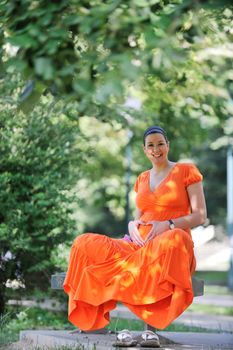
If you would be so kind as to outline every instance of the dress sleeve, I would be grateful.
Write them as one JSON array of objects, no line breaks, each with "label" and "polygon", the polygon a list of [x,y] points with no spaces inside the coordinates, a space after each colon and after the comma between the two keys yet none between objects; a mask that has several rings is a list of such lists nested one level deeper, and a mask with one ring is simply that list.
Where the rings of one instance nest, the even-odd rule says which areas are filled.
[{"label": "dress sleeve", "polygon": [[188,164],[185,170],[185,186],[187,187],[192,184],[199,182],[203,180],[203,176],[202,175],[198,169],[194,164]]},{"label": "dress sleeve", "polygon": [[134,187],[134,191],[137,192],[138,192],[138,188],[140,180],[140,174],[136,180]]}]

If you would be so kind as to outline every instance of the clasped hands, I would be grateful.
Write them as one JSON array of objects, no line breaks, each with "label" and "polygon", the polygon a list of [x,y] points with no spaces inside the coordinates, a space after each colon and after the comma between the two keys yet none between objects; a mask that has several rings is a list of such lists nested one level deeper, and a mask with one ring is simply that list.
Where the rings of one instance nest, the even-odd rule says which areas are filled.
[{"label": "clasped hands", "polygon": [[[156,236],[164,232],[168,229],[168,225],[167,221],[161,221],[163,222],[157,221],[149,221],[145,222],[141,220],[134,220],[129,222],[128,226],[129,234],[131,239],[136,245],[143,246],[149,241],[153,239]],[[141,237],[138,228],[139,225],[152,225],[152,227],[148,234],[146,239],[144,241]]]}]

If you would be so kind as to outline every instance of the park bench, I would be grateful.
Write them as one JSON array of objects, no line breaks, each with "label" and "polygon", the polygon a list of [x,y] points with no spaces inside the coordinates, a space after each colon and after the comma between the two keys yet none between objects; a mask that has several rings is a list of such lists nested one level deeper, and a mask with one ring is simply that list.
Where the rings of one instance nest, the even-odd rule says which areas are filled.
[{"label": "park bench", "polygon": [[[63,289],[63,283],[65,279],[66,273],[67,272],[60,272],[62,273],[57,273],[51,276],[51,288],[54,289]],[[192,279],[192,286],[194,294],[195,297],[200,296],[202,296],[204,293],[204,281],[193,276]],[[154,328],[148,325],[145,325],[146,330],[147,329],[154,330]]]},{"label": "park bench", "polygon": [[[54,289],[63,289],[63,284],[65,279],[66,273],[67,272],[60,272],[62,273],[57,273],[51,276],[51,288]],[[195,297],[200,296],[202,296],[204,293],[204,281],[193,276],[192,279],[192,286],[194,294]]]}]

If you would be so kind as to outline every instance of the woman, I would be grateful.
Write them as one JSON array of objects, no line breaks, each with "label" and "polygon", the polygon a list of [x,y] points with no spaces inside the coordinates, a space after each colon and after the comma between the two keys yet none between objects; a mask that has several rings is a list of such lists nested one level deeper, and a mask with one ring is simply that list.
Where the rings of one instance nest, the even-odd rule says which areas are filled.
[{"label": "woman", "polygon": [[[152,168],[140,174],[135,184],[136,198],[136,215],[135,220],[129,222],[129,235],[121,239],[114,239],[98,234],[84,234],[76,238],[71,250],[69,266],[63,289],[69,294],[69,320],[82,330],[90,330],[102,328],[109,323],[109,312],[116,307],[116,302],[120,301],[134,313],[148,324],[159,329],[163,329],[182,313],[192,302],[193,296],[191,276],[195,270],[195,260],[190,229],[203,223],[206,218],[206,209],[202,183],[202,176],[198,170],[193,164],[177,163],[168,160],[169,144],[165,131],[156,125],[145,130],[143,141],[143,151],[152,164]],[[117,345],[129,346],[136,345],[130,333],[125,330],[118,334]],[[142,334],[141,345],[147,345],[150,340],[159,346],[159,341],[157,335],[148,331]]]}]

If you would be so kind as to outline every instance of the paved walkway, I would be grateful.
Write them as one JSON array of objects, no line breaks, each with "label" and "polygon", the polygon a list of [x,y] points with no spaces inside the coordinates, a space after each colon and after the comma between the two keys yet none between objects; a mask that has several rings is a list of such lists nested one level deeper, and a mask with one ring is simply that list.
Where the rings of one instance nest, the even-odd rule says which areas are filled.
[{"label": "paved walkway", "polygon": [[[181,316],[176,319],[173,323],[183,324],[187,326],[193,326],[208,329],[215,330],[219,332],[231,332],[233,335],[233,316],[210,315],[205,313],[201,313],[193,312],[186,310]],[[209,305],[212,305],[216,307],[233,308],[233,294],[225,295],[216,295],[206,294],[206,295],[199,297],[194,298],[193,304]],[[111,312],[111,317],[116,317],[130,319],[137,319],[137,317],[132,313],[123,305],[118,305],[116,309]]]},{"label": "paved walkway", "polygon": [[[77,347],[79,345],[84,345],[85,350],[104,350],[117,349],[111,346],[116,338],[116,334],[92,334],[76,333],[72,334],[68,331],[53,331],[38,330],[34,331],[22,331],[20,334],[20,340],[26,344],[31,343],[37,347],[50,347],[48,348],[63,346]],[[233,349],[233,334],[195,333],[189,333],[157,332],[161,338],[161,350],[228,350]],[[147,349],[149,348],[137,347],[131,347],[126,349]],[[134,337],[137,337],[139,333],[134,331]]]},{"label": "paved walkway", "polygon": [[195,297],[193,301],[193,304],[210,305],[222,307],[229,307],[233,308],[233,292],[232,294],[226,295],[222,295],[204,294],[204,295],[199,297]]},{"label": "paved walkway", "polygon": [[[178,318],[172,323],[177,324],[181,324],[198,327],[214,331],[212,333],[170,332],[158,332],[162,341],[162,345],[161,350],[226,350],[233,349],[233,316],[226,316],[203,314],[187,310]],[[35,331],[25,331],[21,332],[20,337],[21,342],[27,341],[32,344],[39,347],[47,346],[49,348],[56,346],[76,346],[80,344],[84,345],[85,350],[105,350],[113,349],[112,344],[116,338],[115,334],[87,334],[75,332],[73,335],[68,331],[59,331],[37,330]],[[233,294],[228,294],[221,295],[205,294],[204,296],[194,298],[194,304],[213,305],[216,307],[233,308]],[[116,309],[111,312],[111,317],[116,317],[130,319],[137,319],[137,317],[133,314],[123,305],[118,305]],[[144,349],[139,347],[127,349]],[[133,332],[137,336],[137,332]]]},{"label": "paved walkway", "polygon": [[[223,316],[203,314],[189,311],[186,311],[178,318],[173,323],[177,323],[213,330],[213,333],[171,332],[158,332],[161,342],[161,350],[233,350],[233,316]],[[88,334],[76,332],[60,331],[37,330],[35,331],[21,331],[20,336],[21,343],[27,342],[33,344],[34,346],[52,348],[52,347],[65,346],[76,347],[81,344],[83,345],[85,350],[108,350],[113,349],[112,344],[115,340],[116,334]],[[232,307],[233,303],[233,295],[206,295],[205,297],[195,298],[194,303],[199,303],[218,306]],[[131,319],[136,319],[138,318],[122,305],[118,305],[116,309],[111,312],[111,316],[115,317]],[[147,349],[138,346],[127,349]],[[139,332],[133,332],[136,338]]]},{"label": "paved walkway", "polygon": [[200,271],[202,270],[207,271],[207,270],[214,271],[228,271],[229,267],[230,257],[230,247],[229,238],[226,233],[219,231],[221,231],[220,227],[214,227],[212,224],[207,227],[200,226],[191,230],[192,237],[194,242],[195,250],[195,254],[197,262],[197,270]]}]

